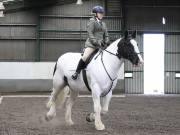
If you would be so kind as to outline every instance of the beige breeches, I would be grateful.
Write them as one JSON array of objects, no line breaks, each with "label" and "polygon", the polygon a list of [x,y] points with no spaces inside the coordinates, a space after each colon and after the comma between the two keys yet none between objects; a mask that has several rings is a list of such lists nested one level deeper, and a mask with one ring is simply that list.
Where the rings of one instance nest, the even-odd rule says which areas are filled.
[{"label": "beige breeches", "polygon": [[82,58],[83,61],[85,62],[88,58],[95,50],[94,48],[88,47],[86,48],[85,48]]}]

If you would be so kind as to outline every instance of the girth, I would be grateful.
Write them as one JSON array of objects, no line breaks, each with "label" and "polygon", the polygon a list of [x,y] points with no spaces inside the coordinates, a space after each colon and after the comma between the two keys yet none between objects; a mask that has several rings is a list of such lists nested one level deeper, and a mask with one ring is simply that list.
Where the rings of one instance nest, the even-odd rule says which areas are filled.
[{"label": "girth", "polygon": [[91,93],[91,89],[88,83],[86,71],[84,68],[82,71],[83,80],[86,86]]}]

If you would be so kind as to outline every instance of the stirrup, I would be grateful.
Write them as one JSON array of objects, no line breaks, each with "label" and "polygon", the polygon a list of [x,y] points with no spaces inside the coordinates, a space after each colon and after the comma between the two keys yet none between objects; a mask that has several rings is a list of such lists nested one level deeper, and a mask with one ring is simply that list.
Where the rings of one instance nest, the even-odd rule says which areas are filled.
[{"label": "stirrup", "polygon": [[71,77],[74,81],[75,80],[78,78],[79,74],[79,73],[75,72]]}]

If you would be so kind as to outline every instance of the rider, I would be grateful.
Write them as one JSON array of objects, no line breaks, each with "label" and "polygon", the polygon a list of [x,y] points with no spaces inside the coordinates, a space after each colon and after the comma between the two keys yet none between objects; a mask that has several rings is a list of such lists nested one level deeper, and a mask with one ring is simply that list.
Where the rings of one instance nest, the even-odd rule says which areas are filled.
[{"label": "rider", "polygon": [[72,79],[76,80],[78,76],[82,69],[84,69],[86,66],[86,61],[95,50],[100,48],[104,48],[110,44],[109,36],[108,34],[106,25],[102,20],[104,16],[104,12],[105,12],[103,7],[99,6],[95,6],[94,8],[93,6],[92,12],[94,15],[89,21],[87,25],[87,29],[88,37],[85,43],[85,47],[83,55],[78,64],[76,71],[72,76]]}]

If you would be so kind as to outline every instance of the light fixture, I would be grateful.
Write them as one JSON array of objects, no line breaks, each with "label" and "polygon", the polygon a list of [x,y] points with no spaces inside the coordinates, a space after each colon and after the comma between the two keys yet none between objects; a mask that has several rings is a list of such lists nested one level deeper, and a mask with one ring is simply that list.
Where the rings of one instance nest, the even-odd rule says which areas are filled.
[{"label": "light fixture", "polygon": [[4,17],[4,12],[5,8],[2,1],[1,3],[0,1],[0,17]]},{"label": "light fixture", "polygon": [[162,24],[165,25],[166,23],[166,21],[165,17],[162,17]]},{"label": "light fixture", "polygon": [[83,4],[82,0],[77,0],[76,4],[78,5],[82,5]]}]

